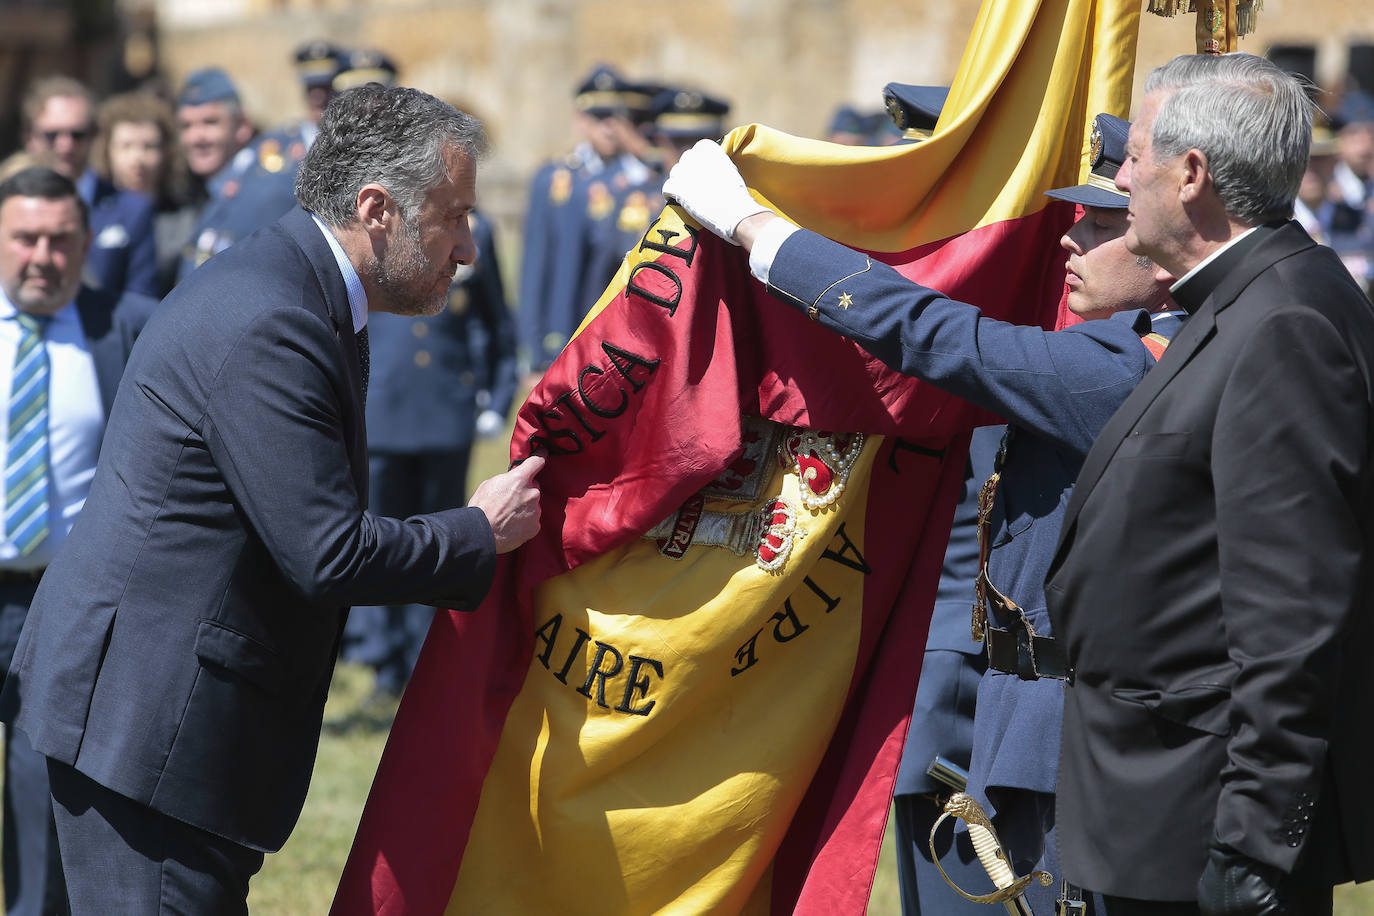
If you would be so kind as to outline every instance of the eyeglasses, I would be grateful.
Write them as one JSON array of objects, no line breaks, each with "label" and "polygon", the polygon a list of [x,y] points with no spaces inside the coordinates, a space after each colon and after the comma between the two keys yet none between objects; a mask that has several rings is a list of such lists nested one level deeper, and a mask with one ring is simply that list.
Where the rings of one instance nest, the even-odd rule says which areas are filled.
[{"label": "eyeglasses", "polygon": [[39,131],[39,134],[49,146],[55,145],[60,137],[67,136],[74,144],[90,140],[94,134],[94,129],[90,127],[76,129],[64,129],[45,131]]}]

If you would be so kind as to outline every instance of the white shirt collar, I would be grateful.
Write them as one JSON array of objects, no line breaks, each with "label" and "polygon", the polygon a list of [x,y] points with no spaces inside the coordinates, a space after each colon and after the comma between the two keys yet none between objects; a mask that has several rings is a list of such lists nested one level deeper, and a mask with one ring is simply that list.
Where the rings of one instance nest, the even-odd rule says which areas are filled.
[{"label": "white shirt collar", "polygon": [[[50,325],[64,324],[71,321],[79,321],[73,300],[51,315],[47,317]],[[10,320],[15,318],[19,310],[9,299],[4,290],[0,288],[0,320]]]},{"label": "white shirt collar", "polygon": [[1253,226],[1231,239],[1211,253],[1183,276],[1175,281],[1170,288],[1171,293],[1175,292],[1205,267],[1228,249],[1253,232],[1259,226]]},{"label": "white shirt collar", "polygon": [[366,294],[359,275],[331,231],[315,214],[311,213],[311,217],[324,236],[334,256],[344,280],[355,332],[359,332],[367,326],[368,310]]}]

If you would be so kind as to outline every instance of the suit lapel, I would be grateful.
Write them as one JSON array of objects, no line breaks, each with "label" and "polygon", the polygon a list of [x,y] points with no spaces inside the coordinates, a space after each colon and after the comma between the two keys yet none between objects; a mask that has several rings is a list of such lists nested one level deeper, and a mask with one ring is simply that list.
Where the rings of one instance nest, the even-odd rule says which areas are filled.
[{"label": "suit lapel", "polygon": [[1140,383],[1121,405],[1099,433],[1080,471],[1066,511],[1064,527],[1068,528],[1082,503],[1098,481],[1120,444],[1161,391],[1212,337],[1215,329],[1215,312],[1210,300],[1200,311],[1187,319],[1178,333],[1172,338],[1159,363],[1147,372]]},{"label": "suit lapel", "polygon": [[1098,435],[1081,469],[1067,507],[1051,572],[1059,565],[1078,513],[1123,441],[1147,409],[1170,382],[1214,336],[1217,313],[1231,305],[1258,275],[1282,259],[1316,244],[1292,221],[1279,227],[1261,226],[1256,231],[1257,237],[1244,239],[1239,245],[1245,245],[1236,264],[1217,265],[1224,273],[1170,343],[1158,365],[1149,371],[1137,387],[1110,419]]},{"label": "suit lapel", "polygon": [[280,225],[300,247],[311,264],[323,297],[322,302],[316,303],[307,298],[304,304],[310,307],[322,306],[322,314],[331,322],[339,354],[352,395],[344,406],[344,429],[354,481],[365,508],[368,498],[368,474],[365,417],[361,373],[351,311],[343,278],[330,246],[308,212],[298,207],[281,218]]}]

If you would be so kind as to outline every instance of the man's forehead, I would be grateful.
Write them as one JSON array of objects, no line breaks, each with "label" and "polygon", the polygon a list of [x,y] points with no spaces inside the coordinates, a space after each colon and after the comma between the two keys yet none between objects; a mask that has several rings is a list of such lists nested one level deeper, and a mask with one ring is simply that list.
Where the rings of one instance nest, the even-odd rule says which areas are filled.
[{"label": "man's forehead", "polygon": [[447,198],[456,198],[462,206],[472,207],[472,199],[475,195],[476,165],[475,158],[468,152],[459,146],[450,146],[445,148],[443,155],[448,180],[439,186]]},{"label": "man's forehead", "polygon": [[74,199],[69,197],[49,198],[15,195],[0,203],[0,224],[8,228],[41,229],[49,231],[67,231],[80,227],[79,212]]},{"label": "man's forehead", "polygon": [[49,97],[44,103],[34,122],[40,121],[63,120],[72,119],[84,121],[88,121],[90,117],[90,107],[86,99],[80,96],[55,95]]},{"label": "man's forehead", "polygon": [[224,103],[216,101],[193,105],[182,105],[177,110],[178,120],[193,123],[228,119],[228,108]]}]

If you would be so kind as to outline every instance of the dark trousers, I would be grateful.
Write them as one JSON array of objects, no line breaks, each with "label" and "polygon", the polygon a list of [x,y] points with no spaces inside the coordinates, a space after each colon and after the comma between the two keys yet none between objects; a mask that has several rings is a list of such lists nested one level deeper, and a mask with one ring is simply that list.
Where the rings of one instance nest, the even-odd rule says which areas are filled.
[{"label": "dark trousers", "polygon": [[[5,733],[3,787],[3,871],[5,910],[9,916],[50,916],[67,913],[67,902],[50,797],[46,758],[32,750],[26,736],[10,727]],[[36,590],[37,582],[0,582],[0,672],[8,672],[21,629]]]},{"label": "dark trousers", "polygon": [[[371,452],[369,459],[369,509],[375,514],[399,518],[464,506],[467,498],[466,481],[470,453],[468,449],[410,454]],[[399,694],[408,680],[433,617],[435,609],[417,604],[381,607],[361,606],[351,610],[344,632],[342,658],[372,666],[379,690]]]},{"label": "dark trousers", "polygon": [[54,814],[73,916],[120,914],[147,916],[154,914],[186,914],[190,916],[237,916],[248,913],[246,901],[250,878],[262,868],[264,854],[183,823],[99,785],[69,765],[48,760]]}]

